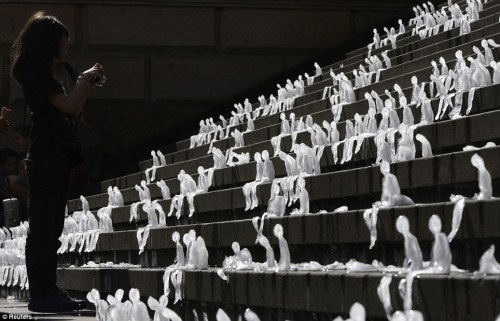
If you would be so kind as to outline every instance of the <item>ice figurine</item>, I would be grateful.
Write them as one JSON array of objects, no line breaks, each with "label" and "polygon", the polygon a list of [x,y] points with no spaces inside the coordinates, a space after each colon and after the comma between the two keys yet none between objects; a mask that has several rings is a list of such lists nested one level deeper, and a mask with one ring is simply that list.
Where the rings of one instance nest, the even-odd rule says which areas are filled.
[{"label": "ice figurine", "polygon": [[383,176],[382,185],[382,195],[381,200],[382,206],[397,206],[410,205],[415,204],[408,196],[402,195],[398,181],[395,175],[390,172],[390,167],[388,163],[384,161],[380,165],[380,170]]},{"label": "ice figurine", "polygon": [[206,247],[205,242],[202,236],[198,236],[196,240],[194,245],[195,247],[195,251],[193,252],[197,255],[193,258],[193,262],[194,268],[201,269],[207,269],[208,267],[208,251]]},{"label": "ice figurine", "polygon": [[275,177],[275,173],[273,163],[270,159],[269,151],[265,150],[262,153],[263,166],[262,181],[269,182],[269,181],[273,181]]},{"label": "ice figurine", "polygon": [[257,239],[258,243],[263,246],[266,250],[266,261],[265,265],[267,269],[275,268],[276,264],[274,253],[274,252],[266,236],[262,235],[259,235]]},{"label": "ice figurine", "polygon": [[276,224],[273,229],[273,234],[277,237],[279,241],[280,257],[278,265],[280,271],[287,271],[290,269],[291,263],[290,254],[287,242],[283,236],[283,228],[280,224]]},{"label": "ice figurine", "polygon": [[205,170],[203,166],[199,166],[197,170],[198,174],[198,178],[197,191],[199,193],[204,193],[208,192],[208,190],[212,183],[214,170],[213,167],[207,170]]},{"label": "ice figurine", "polygon": [[391,302],[390,290],[389,287],[392,281],[392,276],[390,275],[386,275],[381,278],[379,285],[377,288],[377,294],[383,306],[388,320],[391,320],[391,315],[393,310]]},{"label": "ice figurine", "polygon": [[423,265],[422,255],[420,247],[416,238],[410,231],[409,227],[409,223],[407,217],[401,214],[396,221],[396,228],[399,233],[403,235],[404,239],[405,258],[403,266],[404,268],[408,268],[413,271],[422,269]]},{"label": "ice figurine", "polygon": [[491,245],[489,248],[482,256],[479,263],[480,266],[479,273],[490,274],[500,274],[500,265],[495,258],[494,254],[495,250],[495,245]]},{"label": "ice figurine", "polygon": [[474,198],[480,200],[484,200],[492,198],[492,183],[491,176],[485,166],[484,161],[478,154],[474,154],[471,158],[471,162],[473,166],[477,168],[478,172],[479,186],[479,190],[480,190],[479,194],[475,194]]},{"label": "ice figurine", "polygon": [[146,306],[140,299],[140,294],[138,289],[132,288],[129,291],[129,298],[132,303],[132,307],[130,312],[130,316],[131,320],[142,321],[149,321],[150,319],[148,310]]},{"label": "ice figurine", "polygon": [[434,237],[434,241],[431,254],[431,264],[430,266],[434,272],[441,273],[449,273],[451,268],[451,264],[452,258],[448,240],[447,236],[441,231],[442,226],[441,223],[441,219],[436,215],[432,215],[429,221],[429,229]]},{"label": "ice figurine", "polygon": [[246,321],[260,321],[260,319],[255,312],[254,312],[248,308],[247,308],[244,313],[244,318],[245,316]]},{"label": "ice figurine", "polygon": [[271,195],[266,212],[268,215],[283,216],[284,216],[286,207],[286,201],[284,196],[280,195],[279,195],[281,190],[280,186],[277,184],[273,183],[271,189]]},{"label": "ice figurine", "polygon": [[176,245],[176,252],[175,265],[178,266],[184,266],[185,264],[184,250],[182,245],[180,241],[180,236],[179,232],[175,231],[172,235],[172,240]]},{"label": "ice figurine", "polygon": [[416,136],[416,140],[420,142],[422,145],[422,157],[431,157],[433,156],[432,149],[429,142],[426,137],[421,134],[417,134]]},{"label": "ice figurine", "polygon": [[455,205],[453,211],[452,221],[452,225],[451,230],[448,236],[448,241],[451,242],[458,231],[462,219],[462,215],[464,208],[465,204],[465,200],[464,196],[451,194],[450,197],[450,201],[454,203]]},{"label": "ice figurine", "polygon": [[170,191],[167,185],[166,186],[166,182],[163,179],[157,182],[156,181],[156,185],[160,188],[163,200],[164,199],[170,199],[171,195],[170,196]]},{"label": "ice figurine", "polygon": [[309,206],[309,194],[306,189],[305,186],[305,181],[304,176],[300,175],[297,180],[297,190],[299,190],[295,193],[299,196],[297,198],[300,202],[300,207],[298,210],[294,210],[291,214],[308,214],[310,213]]},{"label": "ice figurine", "polygon": [[106,319],[106,313],[108,309],[109,305],[107,301],[100,298],[100,294],[98,290],[94,288],[88,293],[86,297],[88,301],[94,304],[96,308],[96,317],[97,321],[105,321]]},{"label": "ice figurine", "polygon": [[182,321],[182,319],[173,311],[167,307],[168,303],[168,296],[163,295],[157,300],[150,296],[147,301],[149,308],[155,312],[153,320],[156,321]]},{"label": "ice figurine", "polygon": [[226,159],[225,156],[219,148],[213,147],[212,150],[213,157],[214,163],[214,169],[219,169],[227,167]]}]

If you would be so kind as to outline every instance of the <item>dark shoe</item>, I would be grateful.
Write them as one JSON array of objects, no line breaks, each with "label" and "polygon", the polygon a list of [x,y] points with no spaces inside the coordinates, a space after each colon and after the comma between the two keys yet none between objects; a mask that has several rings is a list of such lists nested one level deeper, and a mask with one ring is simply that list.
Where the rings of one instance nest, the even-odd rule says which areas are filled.
[{"label": "dark shoe", "polygon": [[65,312],[84,309],[85,305],[85,302],[80,300],[76,300],[72,298],[65,292],[55,292],[47,295],[46,297],[37,299],[31,297],[28,304],[28,310],[35,312]]}]

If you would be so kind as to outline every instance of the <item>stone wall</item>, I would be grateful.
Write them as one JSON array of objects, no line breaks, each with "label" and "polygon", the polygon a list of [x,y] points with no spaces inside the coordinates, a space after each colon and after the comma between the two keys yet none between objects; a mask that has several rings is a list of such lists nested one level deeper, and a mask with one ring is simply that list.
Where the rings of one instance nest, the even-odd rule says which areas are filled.
[{"label": "stone wall", "polygon": [[[111,153],[129,148],[175,124],[192,119],[207,109],[255,86],[327,48],[338,45],[358,34],[371,34],[372,27],[395,16],[400,11],[414,5],[416,1],[387,1],[280,0],[226,1],[218,0],[182,1],[178,0],[158,1],[114,1],[110,0],[40,1],[34,0],[0,4],[0,60],[2,73],[0,77],[0,104],[13,106],[13,123],[20,123],[24,117],[22,95],[19,86],[9,79],[8,70],[10,45],[27,19],[34,11],[43,9],[60,18],[71,31],[72,45],[68,59],[79,72],[87,68],[97,61],[105,66],[109,82],[92,93],[87,109],[88,118],[98,135],[103,138],[105,150]],[[10,146],[11,134],[3,140],[5,145]]]}]

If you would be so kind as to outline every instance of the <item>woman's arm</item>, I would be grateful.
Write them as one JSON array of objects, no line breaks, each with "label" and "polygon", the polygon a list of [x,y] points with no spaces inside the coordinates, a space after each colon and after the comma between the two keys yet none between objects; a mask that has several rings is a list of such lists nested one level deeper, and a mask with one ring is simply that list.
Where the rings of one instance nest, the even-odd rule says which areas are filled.
[{"label": "woman's arm", "polygon": [[48,100],[51,104],[65,113],[70,114],[78,114],[82,112],[88,95],[93,88],[95,88],[97,82],[102,80],[104,78],[103,68],[100,64],[96,63],[92,68],[80,74],[72,91],[66,96],[62,94],[54,94],[49,96]]}]

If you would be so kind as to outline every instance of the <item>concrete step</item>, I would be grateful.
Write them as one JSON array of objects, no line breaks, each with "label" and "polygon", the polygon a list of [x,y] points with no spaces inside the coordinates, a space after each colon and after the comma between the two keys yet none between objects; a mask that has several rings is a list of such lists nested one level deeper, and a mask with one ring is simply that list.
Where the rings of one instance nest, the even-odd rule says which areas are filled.
[{"label": "concrete step", "polygon": [[[206,271],[187,270],[183,272],[184,285],[183,290],[184,299],[177,304],[191,313],[190,304],[201,303],[210,305],[237,306],[249,306],[257,308],[270,308],[276,310],[286,310],[293,320],[305,320],[300,318],[301,312],[307,312],[306,318],[311,319],[311,313],[322,319],[341,314],[345,316],[354,302],[359,302],[365,306],[369,318],[381,318],[385,316],[382,306],[377,297],[376,289],[384,274],[375,272],[365,273],[347,273],[343,271],[315,272],[256,272],[250,271],[228,272],[228,282],[222,280],[213,268]],[[426,320],[454,321],[459,320],[494,320],[499,311],[496,302],[499,298],[500,284],[497,276],[477,277],[470,273],[445,275],[422,275],[414,280],[413,291],[413,307],[423,313]],[[113,293],[118,288],[138,288],[143,296],[159,297],[163,292],[162,278],[164,269],[75,269],[68,268],[58,270],[58,278],[66,289],[85,293],[95,286],[103,293]],[[402,301],[399,296],[397,286],[403,275],[394,275],[390,288],[391,298],[395,309],[402,310]],[[171,289],[170,298],[174,298],[174,289]],[[267,318],[263,320],[276,320],[276,318]]]}]

